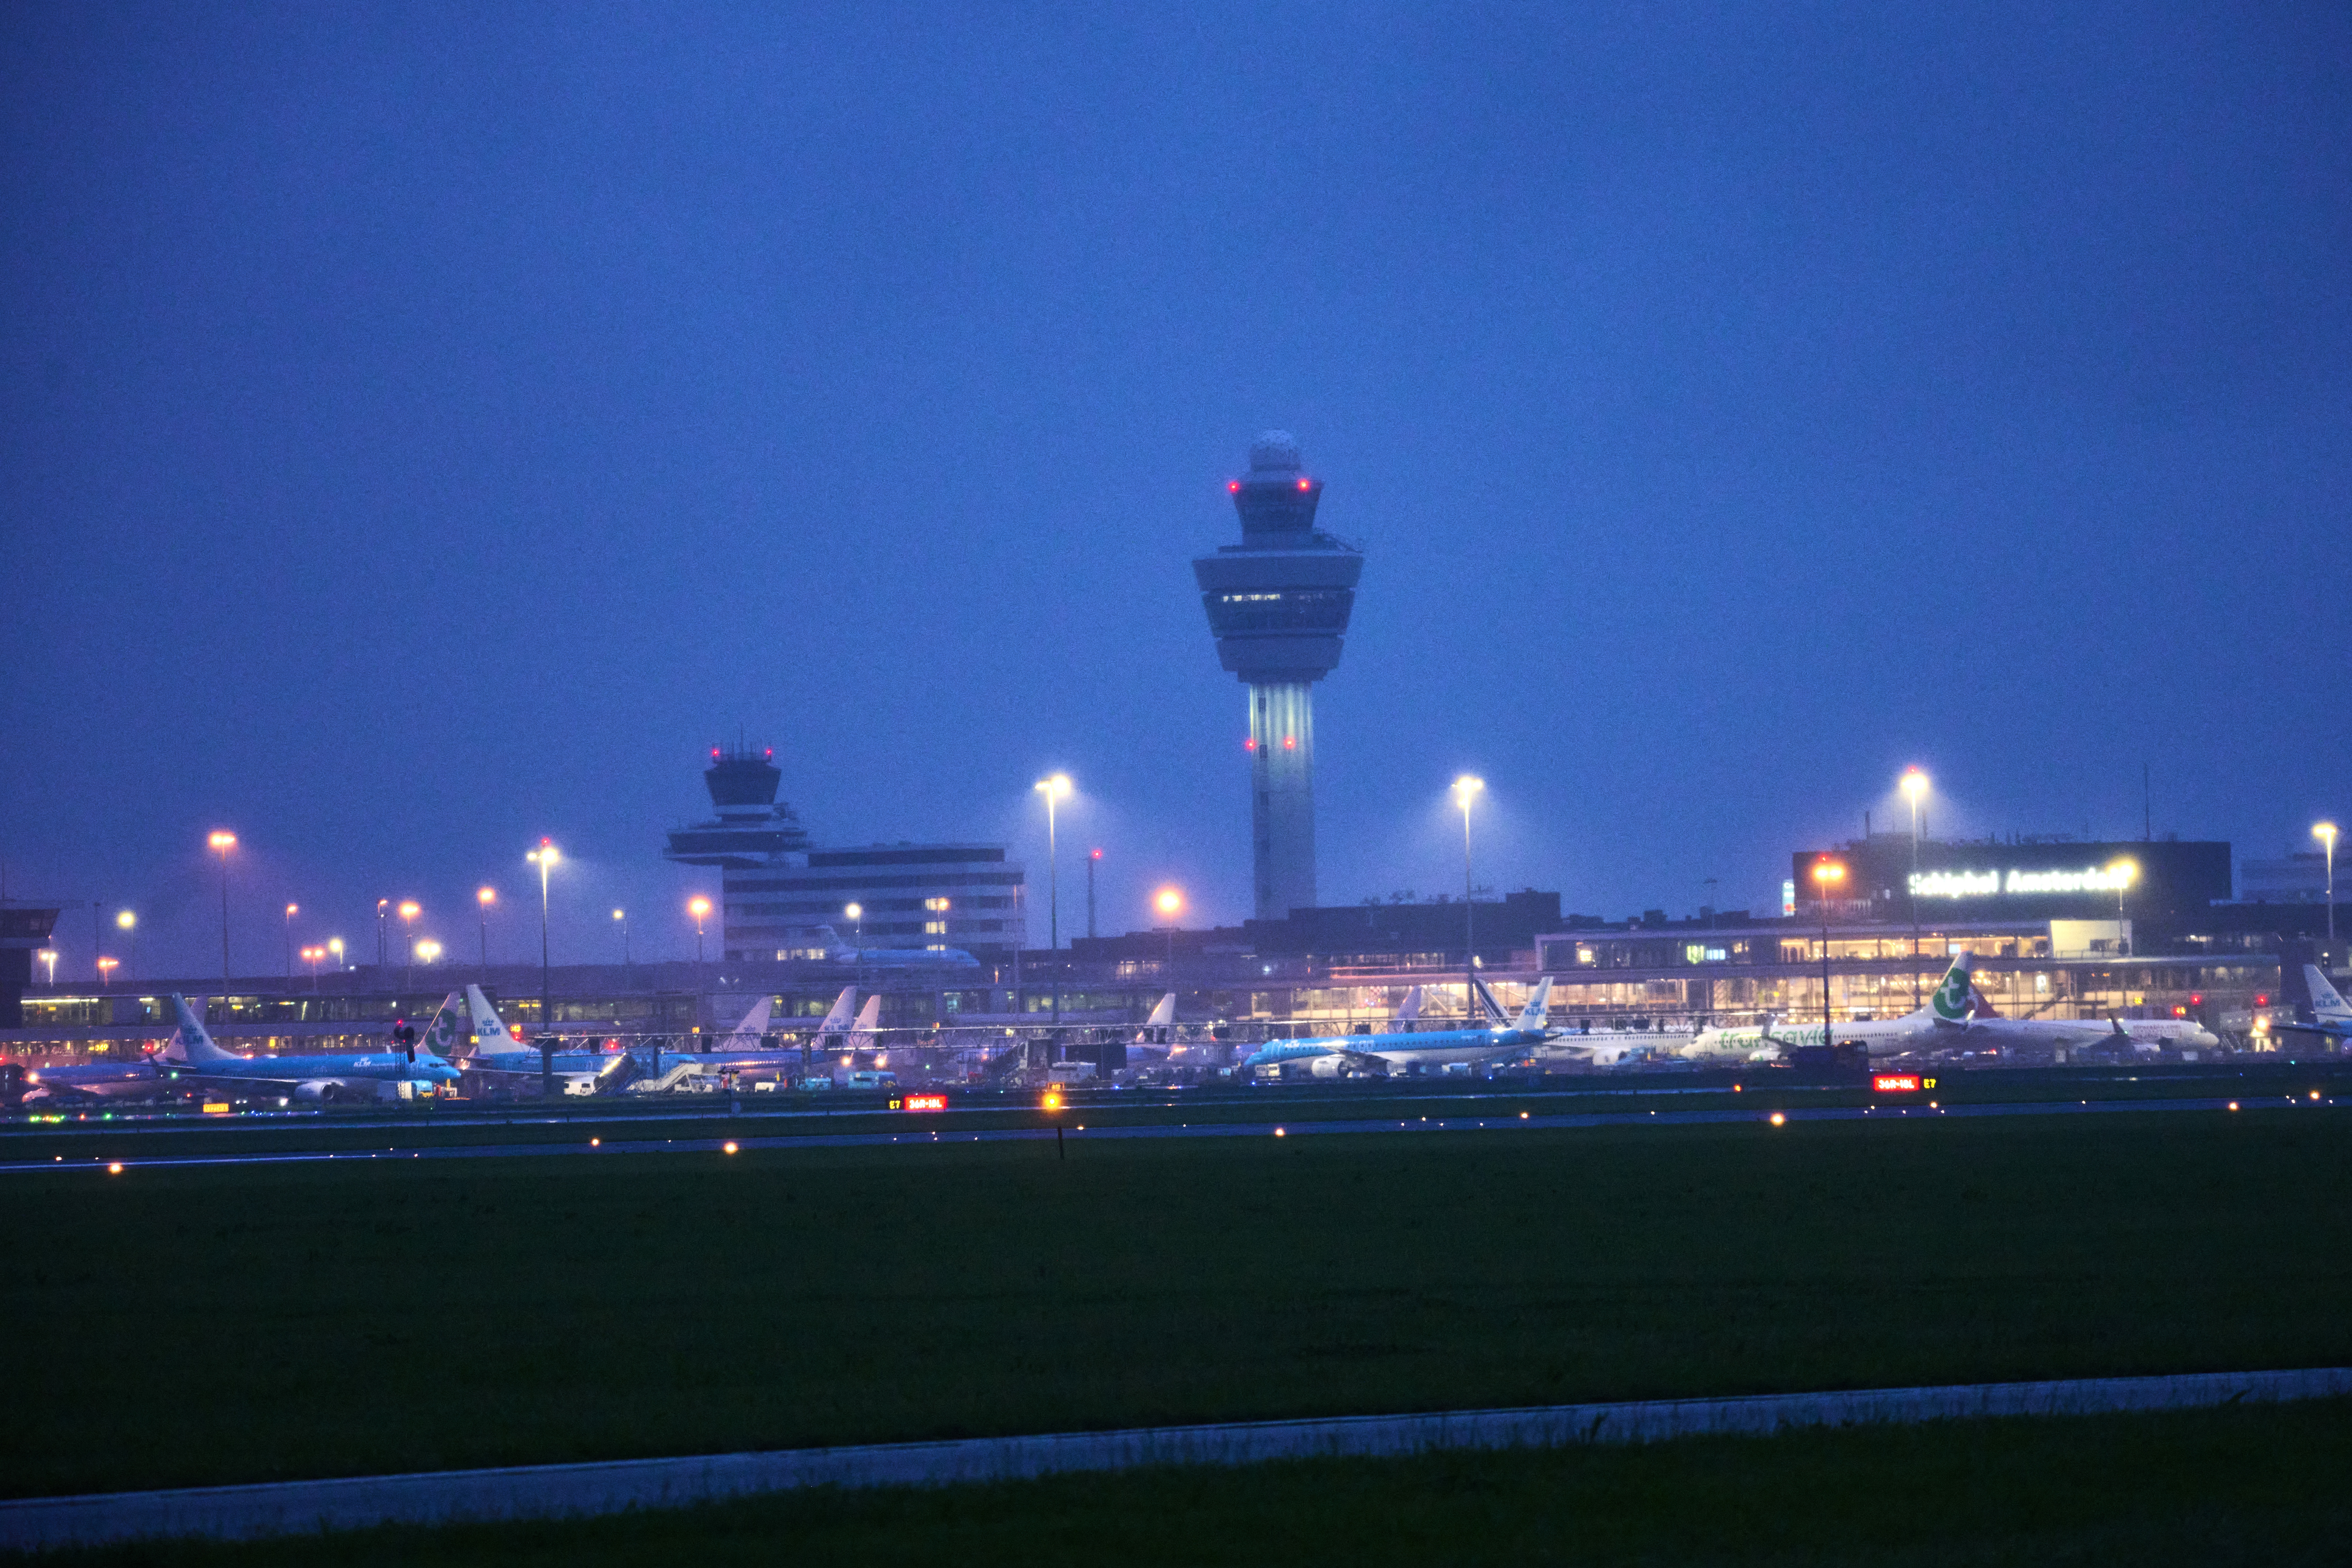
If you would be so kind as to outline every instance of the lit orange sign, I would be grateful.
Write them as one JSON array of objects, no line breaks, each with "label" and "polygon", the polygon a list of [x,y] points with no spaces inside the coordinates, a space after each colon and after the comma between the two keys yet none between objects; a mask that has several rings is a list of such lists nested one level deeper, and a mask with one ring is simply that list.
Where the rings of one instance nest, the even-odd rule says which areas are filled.
[{"label": "lit orange sign", "polygon": [[948,1109],[948,1099],[944,1094],[912,1094],[905,1097],[903,1108],[908,1111],[943,1111]]},{"label": "lit orange sign", "polygon": [[1878,1092],[1916,1092],[1935,1087],[1936,1079],[1914,1074],[1879,1074],[1873,1077],[1873,1089]]}]

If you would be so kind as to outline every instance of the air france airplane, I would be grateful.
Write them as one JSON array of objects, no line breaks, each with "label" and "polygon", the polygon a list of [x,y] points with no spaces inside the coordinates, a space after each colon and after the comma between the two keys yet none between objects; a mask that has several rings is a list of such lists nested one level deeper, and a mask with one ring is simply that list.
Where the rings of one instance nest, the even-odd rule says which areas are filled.
[{"label": "air france airplane", "polygon": [[1339,1077],[1352,1068],[1385,1071],[1462,1063],[1473,1065],[1510,1058],[1531,1051],[1555,1034],[1545,1024],[1553,981],[1547,975],[1517,1018],[1486,1027],[1416,1033],[1392,1033],[1271,1042],[1248,1057],[1242,1065],[1249,1069],[1277,1068],[1289,1062],[1306,1061],[1313,1077]]},{"label": "air france airplane", "polygon": [[421,1047],[379,1053],[315,1055],[289,1057],[240,1057],[218,1048],[183,995],[172,996],[178,1026],[155,1060],[170,1089],[254,1098],[256,1092],[318,1104],[376,1099],[383,1086],[400,1082],[447,1084],[457,1080],[459,1070],[433,1048],[434,1041],[447,1039],[456,994],[445,1003],[428,1041]]}]

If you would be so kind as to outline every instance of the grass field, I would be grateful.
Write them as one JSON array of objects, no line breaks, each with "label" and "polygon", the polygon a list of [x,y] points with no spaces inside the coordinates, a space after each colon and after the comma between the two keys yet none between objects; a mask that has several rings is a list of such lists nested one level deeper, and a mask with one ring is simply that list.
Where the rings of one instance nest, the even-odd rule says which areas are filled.
[{"label": "grass field", "polygon": [[14,1176],[0,1300],[16,1329],[4,1475],[14,1495],[1220,1419],[2053,1376],[2305,1365],[2352,1362],[2352,1154],[2346,1110],[2112,1117],[1127,1142],[918,1147],[131,1172]]},{"label": "grass field", "polygon": [[2342,1479],[2352,1463],[2352,1406],[2334,1403],[2158,1415],[1995,1422],[1536,1453],[1450,1454],[1403,1461],[1312,1461],[1236,1470],[1174,1470],[923,1491],[820,1493],[586,1521],[370,1531],[245,1547],[194,1546],[71,1554],[58,1567],[310,1564],[327,1556],[349,1568],[422,1562],[588,1568],[688,1562],[707,1568],[741,1563],[1297,1564],[1568,1563],[1870,1564],[2320,1564],[2344,1562],[2352,1522]]}]

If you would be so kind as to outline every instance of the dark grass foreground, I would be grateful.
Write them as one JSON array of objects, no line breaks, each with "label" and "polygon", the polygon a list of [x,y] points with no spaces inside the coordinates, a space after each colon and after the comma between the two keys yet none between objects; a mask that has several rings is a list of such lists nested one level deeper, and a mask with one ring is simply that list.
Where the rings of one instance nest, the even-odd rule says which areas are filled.
[{"label": "dark grass foreground", "polygon": [[2167,1415],[1963,1423],[1759,1439],[1695,1439],[1647,1447],[1292,1463],[1239,1470],[1176,1470],[931,1490],[826,1493],[555,1524],[381,1530],[241,1547],[187,1545],[59,1555],[58,1564],[238,1564],[544,1563],[555,1568],[685,1562],[709,1568],[736,1563],[1443,1563],[2174,1564],[2343,1563],[2352,1536],[2352,1507],[2342,1480],[2352,1462],[2352,1404],[2332,1402]]},{"label": "dark grass foreground", "polygon": [[1254,1418],[2352,1363],[2352,1112],[2318,1110],[2043,1119],[1101,1143],[943,1147],[141,1172],[19,1178],[11,1185],[0,1304],[13,1328],[8,1420],[0,1424],[0,1485],[19,1495]]}]

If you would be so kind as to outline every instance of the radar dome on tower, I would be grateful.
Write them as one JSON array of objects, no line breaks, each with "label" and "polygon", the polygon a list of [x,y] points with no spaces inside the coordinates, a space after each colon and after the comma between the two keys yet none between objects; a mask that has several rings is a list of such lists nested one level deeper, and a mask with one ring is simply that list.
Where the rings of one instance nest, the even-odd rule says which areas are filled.
[{"label": "radar dome on tower", "polygon": [[1296,437],[1288,431],[1270,430],[1260,434],[1252,444],[1250,450],[1250,466],[1254,471],[1273,469],[1295,471],[1302,466],[1299,444]]}]

